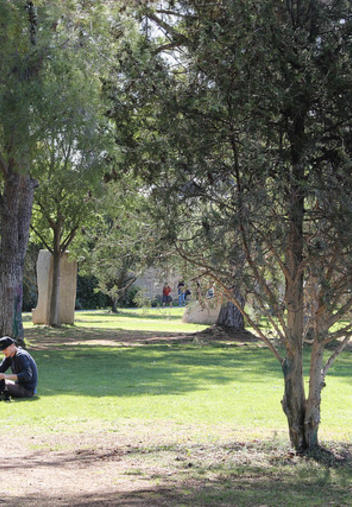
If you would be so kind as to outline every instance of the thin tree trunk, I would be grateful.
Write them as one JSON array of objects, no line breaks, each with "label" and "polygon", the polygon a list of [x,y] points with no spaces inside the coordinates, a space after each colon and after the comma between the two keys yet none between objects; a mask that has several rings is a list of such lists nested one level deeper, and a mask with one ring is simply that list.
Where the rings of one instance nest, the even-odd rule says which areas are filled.
[{"label": "thin tree trunk", "polygon": [[283,364],[284,382],[285,387],[283,400],[282,401],[282,406],[288,422],[290,440],[292,445],[296,450],[301,452],[305,450],[307,446],[306,446],[304,422],[305,418],[305,401],[302,366],[302,355],[296,353],[291,356],[286,358]]},{"label": "thin tree trunk", "polygon": [[60,273],[61,261],[60,238],[61,228],[60,226],[54,230],[54,239],[53,262],[52,280],[51,289],[50,301],[49,324],[51,326],[58,327],[61,325],[60,314]]},{"label": "thin tree trunk", "polygon": [[305,437],[308,449],[318,446],[318,430],[320,422],[321,391],[324,385],[322,374],[323,364],[323,357],[324,347],[322,343],[317,340],[315,340],[312,347],[311,356],[309,390],[309,395],[306,403],[305,422],[304,420],[305,428]]},{"label": "thin tree trunk", "polygon": [[303,256],[304,192],[300,184],[304,177],[304,166],[299,162],[302,151],[304,130],[304,120],[303,115],[295,121],[295,127],[291,133],[292,149],[292,169],[291,180],[287,188],[289,203],[288,215],[290,223],[290,227],[287,242],[285,260],[288,272],[286,277],[285,301],[287,313],[286,358],[282,366],[284,375],[285,388],[282,403],[283,409],[287,417],[291,443],[295,449],[301,452],[307,448],[304,429],[305,411],[305,398],[303,374],[303,338],[304,328],[303,275],[301,267]]},{"label": "thin tree trunk", "polygon": [[285,296],[287,308],[287,325],[288,333],[286,347],[286,357],[282,366],[284,375],[284,382],[285,388],[282,402],[282,406],[287,418],[291,443],[295,449],[301,452],[305,450],[307,446],[305,438],[304,422],[305,416],[305,398],[303,374],[303,283],[300,276],[294,281],[286,281],[286,294]]},{"label": "thin tree trunk", "polygon": [[24,260],[28,242],[34,190],[36,183],[30,176],[16,173],[8,169],[5,179],[0,209],[1,229],[0,258],[0,277],[1,281],[0,294],[0,331],[2,335],[8,335],[14,338],[19,345],[24,345],[24,336],[22,320],[23,278]]}]

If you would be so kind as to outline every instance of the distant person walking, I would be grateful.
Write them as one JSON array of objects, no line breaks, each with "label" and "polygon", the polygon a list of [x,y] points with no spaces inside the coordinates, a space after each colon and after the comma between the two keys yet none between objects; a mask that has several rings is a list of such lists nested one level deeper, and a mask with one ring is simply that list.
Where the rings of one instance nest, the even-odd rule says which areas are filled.
[{"label": "distant person walking", "polygon": [[188,301],[187,300],[188,296],[192,295],[191,294],[191,292],[187,286],[186,285],[183,291],[183,300],[185,305],[186,305]]},{"label": "distant person walking", "polygon": [[178,298],[178,302],[179,306],[184,306],[185,302],[184,297],[184,287],[185,285],[183,280],[180,280],[177,286]]},{"label": "distant person walking", "polygon": [[165,283],[163,289],[162,298],[162,302],[163,306],[167,306],[165,305],[169,304],[171,308],[172,304],[172,300],[171,291],[171,287],[167,284],[169,283]]}]

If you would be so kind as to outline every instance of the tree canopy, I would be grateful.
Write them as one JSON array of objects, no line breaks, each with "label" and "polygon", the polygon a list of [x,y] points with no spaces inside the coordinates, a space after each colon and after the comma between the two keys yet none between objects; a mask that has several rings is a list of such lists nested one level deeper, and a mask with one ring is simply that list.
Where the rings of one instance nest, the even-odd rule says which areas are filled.
[{"label": "tree canopy", "polygon": [[[282,404],[288,420],[291,442],[298,451],[317,446],[321,395],[328,369],[351,336],[352,210],[351,136],[352,70],[352,6],[348,0],[234,0],[183,0],[132,2],[38,2],[38,14],[32,1],[1,2],[0,71],[0,153],[1,183],[0,307],[2,333],[18,335],[23,267],[36,176],[42,183],[37,202],[48,222],[54,224],[53,208],[57,219],[64,208],[71,232],[77,229],[91,184],[92,155],[90,142],[97,137],[103,140],[106,130],[97,128],[95,112],[101,99],[94,85],[105,94],[105,128],[113,122],[115,147],[105,160],[113,166],[110,177],[117,181],[106,186],[112,208],[100,211],[103,236],[94,229],[90,237],[100,240],[93,253],[109,280],[100,277],[107,290],[116,295],[115,272],[128,272],[129,265],[146,265],[162,242],[193,266],[199,277],[211,277],[266,344],[282,366],[285,389]],[[311,353],[308,392],[306,396],[303,371],[303,345],[309,342]],[[118,271],[106,253],[118,244]],[[338,339],[336,350],[324,362],[324,348]],[[276,340],[261,327],[261,317],[268,319]],[[128,178],[136,194],[121,194]],[[41,228],[39,216],[35,214],[34,227]],[[62,192],[52,192],[52,180]]]},{"label": "tree canopy", "polygon": [[[352,328],[349,322],[335,327],[351,310],[351,181],[350,158],[352,13],[349,1],[323,2],[242,1],[192,1],[153,3],[140,8],[142,23],[138,41],[129,44],[120,59],[120,70],[125,76],[123,93],[116,94],[116,107],[112,116],[121,124],[121,110],[128,110],[128,122],[119,141],[127,144],[129,157],[123,161],[137,167],[159,210],[155,215],[166,236],[180,254],[204,273],[212,276],[241,311],[280,362],[285,380],[283,407],[288,419],[292,444],[299,450],[316,445],[320,414],[320,398],[326,373],[336,353],[324,364],[322,351],[329,342],[342,337],[339,350],[348,342]],[[234,281],[254,299],[261,316],[266,316],[284,348],[284,353],[260,327],[260,321],[242,307],[232,290]],[[303,342],[308,336],[312,345],[309,392],[306,399],[302,371]]]}]

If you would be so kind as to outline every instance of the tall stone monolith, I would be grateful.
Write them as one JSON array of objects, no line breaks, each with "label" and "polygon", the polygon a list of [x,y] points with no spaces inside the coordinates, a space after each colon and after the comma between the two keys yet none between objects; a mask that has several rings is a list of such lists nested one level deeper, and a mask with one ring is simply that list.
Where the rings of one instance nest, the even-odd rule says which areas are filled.
[{"label": "tall stone monolith", "polygon": [[[35,324],[49,324],[49,320],[50,302],[52,287],[53,257],[49,251],[42,249],[39,253],[37,261],[37,274],[38,296],[37,307],[32,310],[32,322]],[[77,262],[68,259],[68,253],[64,253],[61,259],[60,270],[59,310],[60,322],[64,324],[74,324],[74,316],[77,282]]]}]

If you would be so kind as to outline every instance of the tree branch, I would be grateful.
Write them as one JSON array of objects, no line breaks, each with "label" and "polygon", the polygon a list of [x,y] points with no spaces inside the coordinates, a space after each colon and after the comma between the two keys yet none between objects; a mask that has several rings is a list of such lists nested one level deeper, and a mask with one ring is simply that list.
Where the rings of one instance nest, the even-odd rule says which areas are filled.
[{"label": "tree branch", "polygon": [[29,26],[30,36],[30,40],[32,45],[36,45],[37,41],[38,21],[37,10],[36,8],[31,0],[27,0],[26,5],[26,7],[25,7],[28,12]]},{"label": "tree branch", "polygon": [[175,42],[177,41],[179,45],[180,45],[187,42],[187,38],[182,34],[177,31],[173,26],[166,22],[156,15],[153,11],[149,10],[148,11],[146,15],[147,15],[147,17],[153,21],[168,34],[172,37],[173,37]]},{"label": "tree branch", "polygon": [[70,244],[74,238],[78,229],[79,225],[76,225],[68,234],[64,241],[61,244],[61,253],[64,253],[67,249]]},{"label": "tree branch", "polygon": [[349,324],[337,331],[328,335],[328,339],[327,337],[323,342],[324,345],[326,345],[330,343],[335,340],[344,336],[351,334],[352,328],[352,323]]},{"label": "tree branch", "polygon": [[346,347],[350,340],[351,334],[350,334],[345,337],[345,338],[340,344],[339,346],[330,357],[326,363],[322,370],[322,381],[324,381],[326,375],[328,370],[331,366],[337,357],[344,349]]},{"label": "tree branch", "polygon": [[[239,301],[233,294],[224,284],[213,272],[210,267],[205,265],[198,261],[193,260],[190,262],[196,263],[200,267],[206,269],[210,277],[215,281],[221,286],[223,291],[227,295],[228,300],[232,302],[247,321],[256,331],[259,335],[261,339],[273,353],[280,363],[281,364],[283,363],[283,359],[269,339],[265,336],[261,330],[242,307]],[[186,260],[190,260],[188,255],[186,255],[182,248],[180,248],[176,243],[175,247],[180,256]],[[278,329],[278,332],[284,340],[284,336],[283,336]]]},{"label": "tree branch", "polygon": [[31,230],[35,233],[45,246],[49,251],[52,255],[54,253],[51,247],[47,242],[43,236],[36,229],[33,225],[30,225]]}]

